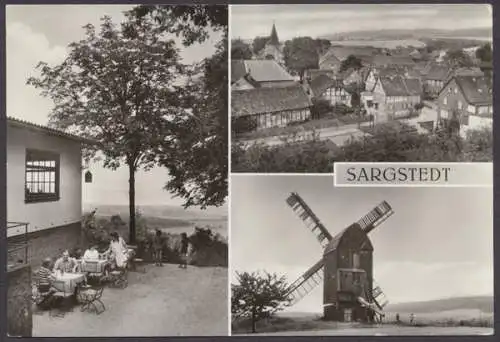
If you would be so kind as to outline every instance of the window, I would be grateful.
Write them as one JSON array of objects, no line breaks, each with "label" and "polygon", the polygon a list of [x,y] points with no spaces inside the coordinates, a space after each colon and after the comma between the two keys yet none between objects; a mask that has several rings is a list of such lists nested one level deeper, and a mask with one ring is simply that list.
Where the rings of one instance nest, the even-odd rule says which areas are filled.
[{"label": "window", "polygon": [[33,150],[26,150],[25,194],[25,203],[38,202],[55,201],[59,200],[59,155],[49,152]]},{"label": "window", "polygon": [[458,99],[457,105],[458,109],[462,109],[462,102],[459,100]]},{"label": "window", "polygon": [[468,105],[467,110],[469,113],[474,114],[475,114],[475,107],[471,105]]},{"label": "window", "polygon": [[455,95],[458,91],[458,90],[455,86],[454,91]]},{"label": "window", "polygon": [[443,104],[446,105],[447,105],[447,97],[446,95],[443,99]]}]

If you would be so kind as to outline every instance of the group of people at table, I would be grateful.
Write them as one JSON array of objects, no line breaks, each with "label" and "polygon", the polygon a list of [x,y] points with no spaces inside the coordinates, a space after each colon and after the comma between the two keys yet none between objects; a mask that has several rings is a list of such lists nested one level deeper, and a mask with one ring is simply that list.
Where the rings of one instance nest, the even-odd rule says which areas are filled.
[{"label": "group of people at table", "polygon": [[[50,258],[44,260],[40,268],[37,273],[37,285],[39,293],[47,295],[60,291],[70,294],[76,294],[78,284],[85,282],[87,273],[100,273],[104,274],[105,270],[114,269],[125,269],[129,260],[133,254],[133,250],[129,249],[124,239],[115,232],[111,234],[111,240],[109,248],[104,253],[99,253],[96,246],[91,246],[85,252],[82,258],[78,259],[71,257],[67,250],[63,252],[61,257],[56,260],[52,269],[50,267],[52,262]],[[97,266],[89,270],[90,263]]]}]

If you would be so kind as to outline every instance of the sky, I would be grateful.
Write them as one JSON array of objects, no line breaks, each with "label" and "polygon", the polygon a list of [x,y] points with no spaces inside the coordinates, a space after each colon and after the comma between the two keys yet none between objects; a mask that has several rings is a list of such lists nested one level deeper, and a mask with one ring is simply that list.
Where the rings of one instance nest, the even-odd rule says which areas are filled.
[{"label": "sky", "polygon": [[422,28],[455,29],[478,27],[492,27],[491,6],[482,4],[339,4],[303,5],[257,5],[231,6],[231,26],[230,30],[232,38],[251,39],[257,36],[269,36],[273,22],[275,22],[279,38],[282,42],[297,36],[310,36],[314,37],[326,34],[376,29],[413,29]]},{"label": "sky", "polygon": [[[64,60],[67,54],[66,46],[70,43],[84,38],[83,26],[90,23],[98,27],[101,17],[108,15],[117,23],[123,20],[123,12],[133,7],[126,5],[8,5],[6,11],[7,99],[7,115],[39,124],[47,124],[49,114],[53,105],[52,101],[41,96],[38,90],[25,84],[28,77],[37,75],[35,67],[39,61],[44,61],[52,65],[56,65]],[[92,164],[89,169],[93,174],[93,183],[83,183],[83,202],[99,204],[128,204],[128,171],[125,167],[114,171],[102,168],[102,164]],[[155,204],[181,205],[182,199],[173,199],[171,195],[162,189],[168,178],[166,169],[156,168],[147,173],[140,171],[136,177],[136,203],[144,205]],[[193,63],[210,56],[215,52],[215,45],[219,38],[215,33],[205,44],[198,44],[186,49],[178,43],[184,63]]]},{"label": "sky", "polygon": [[[395,213],[368,235],[374,247],[374,277],[391,303],[421,301],[460,296],[493,295],[493,194],[491,188],[407,188],[400,187],[334,188],[332,176],[271,176],[233,175],[231,179],[231,276],[234,283],[236,272],[265,271],[287,276],[288,282],[292,282],[322,257],[322,250],[315,237],[285,202],[290,192],[295,191],[299,194],[333,236],[363,216],[385,199],[392,207]],[[322,312],[322,286],[318,286],[307,296],[287,310],[302,312]]]}]

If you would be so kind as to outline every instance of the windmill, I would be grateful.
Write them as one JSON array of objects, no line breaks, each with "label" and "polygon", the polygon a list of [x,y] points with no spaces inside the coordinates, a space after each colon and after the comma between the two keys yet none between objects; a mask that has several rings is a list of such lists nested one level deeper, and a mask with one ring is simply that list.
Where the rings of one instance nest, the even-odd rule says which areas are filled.
[{"label": "windmill", "polygon": [[298,302],[314,289],[322,280],[324,285],[323,297],[324,319],[338,321],[349,321],[353,320],[370,321],[381,320],[384,315],[383,309],[388,303],[385,295],[379,286],[373,281],[373,247],[367,234],[382,223],[394,213],[391,207],[385,200],[360,219],[343,230],[333,237],[305,202],[297,193],[292,192],[286,201],[296,214],[315,235],[323,249],[323,257],[311,267],[300,277],[289,286],[288,293],[292,305]]}]

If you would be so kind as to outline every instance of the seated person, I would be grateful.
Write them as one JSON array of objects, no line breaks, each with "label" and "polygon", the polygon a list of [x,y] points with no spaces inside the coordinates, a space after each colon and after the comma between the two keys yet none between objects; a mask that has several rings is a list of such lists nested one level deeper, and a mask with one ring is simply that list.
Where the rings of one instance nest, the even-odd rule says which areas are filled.
[{"label": "seated person", "polygon": [[40,294],[44,295],[56,291],[52,286],[52,282],[56,279],[55,278],[50,269],[51,260],[48,258],[43,260],[42,265],[37,272],[37,287]]},{"label": "seated person", "polygon": [[88,249],[86,250],[83,256],[83,262],[88,261],[95,261],[99,260],[100,256],[100,254],[98,250],[97,251],[97,246],[93,245]]},{"label": "seated person", "polygon": [[108,249],[104,254],[111,256],[115,263],[118,268],[122,268],[126,267],[131,254],[124,239],[115,232],[111,233],[111,240],[110,245]]},{"label": "seated person", "polygon": [[79,265],[75,259],[70,257],[68,250],[65,250],[62,255],[62,257],[58,259],[55,263],[53,271],[61,271],[65,273],[74,273]]}]

